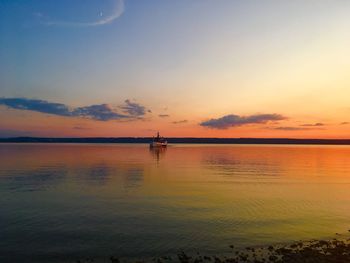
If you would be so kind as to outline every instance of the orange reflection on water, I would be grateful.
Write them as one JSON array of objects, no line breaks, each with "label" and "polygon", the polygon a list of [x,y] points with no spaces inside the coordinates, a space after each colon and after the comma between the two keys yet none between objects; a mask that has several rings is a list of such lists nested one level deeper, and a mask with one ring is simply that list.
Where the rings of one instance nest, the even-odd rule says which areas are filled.
[{"label": "orange reflection on water", "polygon": [[[150,150],[148,145],[54,144],[2,144],[0,148],[0,179],[5,187],[2,191],[5,196],[16,192],[19,199],[24,192],[32,196],[39,196],[50,204],[59,197],[62,202],[62,214],[78,213],[88,217],[100,217],[102,226],[110,231],[121,231],[126,237],[136,229],[145,239],[146,250],[156,246],[164,247],[164,249],[179,248],[183,245],[220,249],[232,243],[238,243],[242,245],[265,244],[290,240],[326,237],[336,232],[344,232],[348,227],[348,220],[350,213],[350,146],[287,146],[257,145],[170,145],[168,149]],[[122,229],[110,222],[120,222],[120,217],[124,218]],[[73,211],[65,211],[67,204],[76,207]],[[135,238],[130,236],[123,246],[127,246]]]}]

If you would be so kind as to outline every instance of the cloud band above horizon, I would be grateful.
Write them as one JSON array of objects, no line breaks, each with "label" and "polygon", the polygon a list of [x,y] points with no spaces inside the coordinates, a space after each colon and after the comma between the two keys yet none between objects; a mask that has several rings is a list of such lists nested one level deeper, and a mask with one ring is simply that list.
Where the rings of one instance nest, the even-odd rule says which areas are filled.
[{"label": "cloud band above horizon", "polygon": [[146,115],[151,110],[148,110],[143,106],[135,102],[131,102],[129,99],[125,100],[123,105],[119,106],[122,112],[121,113],[107,104],[99,104],[80,107],[73,108],[61,103],[50,102],[43,100],[36,99],[18,98],[0,98],[0,104],[12,109],[31,111],[61,116],[66,117],[82,117],[100,121],[119,120],[132,120],[139,119]]},{"label": "cloud band above horizon", "polygon": [[278,121],[287,119],[288,118],[284,116],[279,114],[258,114],[246,116],[242,116],[231,114],[218,118],[214,118],[200,123],[200,126],[202,126],[215,129],[227,129],[232,127],[236,127],[251,124],[264,124],[271,121]]}]

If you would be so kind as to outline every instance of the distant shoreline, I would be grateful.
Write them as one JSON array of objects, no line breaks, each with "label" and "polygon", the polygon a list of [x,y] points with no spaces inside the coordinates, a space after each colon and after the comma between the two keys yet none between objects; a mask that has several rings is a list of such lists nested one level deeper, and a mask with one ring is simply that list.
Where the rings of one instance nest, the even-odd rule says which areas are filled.
[{"label": "distant shoreline", "polygon": [[[282,138],[206,138],[178,137],[173,138],[168,138],[168,143],[173,144],[183,143],[190,144],[285,144],[314,145],[350,145],[350,139],[304,139]],[[58,138],[36,137],[16,137],[12,138],[0,138],[0,143],[148,143],[153,139],[150,137],[99,137],[77,138]]]}]

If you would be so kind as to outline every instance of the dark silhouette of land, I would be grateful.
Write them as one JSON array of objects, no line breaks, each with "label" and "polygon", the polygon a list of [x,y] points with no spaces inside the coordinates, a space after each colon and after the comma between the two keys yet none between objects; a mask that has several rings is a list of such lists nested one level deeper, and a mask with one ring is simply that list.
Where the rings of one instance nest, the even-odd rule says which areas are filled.
[{"label": "dark silhouette of land", "polygon": [[[304,139],[282,138],[207,138],[177,137],[172,138],[167,138],[168,142],[172,144],[181,143],[206,144],[290,144],[313,145],[350,145],[350,139]],[[0,138],[0,143],[148,143],[152,141],[152,137],[99,137],[77,138],[58,138],[36,137],[16,137],[12,138]]]}]

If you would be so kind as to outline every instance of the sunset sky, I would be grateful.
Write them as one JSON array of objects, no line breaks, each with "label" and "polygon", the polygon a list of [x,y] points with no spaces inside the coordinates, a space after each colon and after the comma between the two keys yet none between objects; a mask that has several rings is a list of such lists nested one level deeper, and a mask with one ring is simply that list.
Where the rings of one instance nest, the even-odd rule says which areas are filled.
[{"label": "sunset sky", "polygon": [[291,1],[211,0],[59,0],[0,0],[0,137],[29,136],[70,137],[152,136],[158,129],[165,137],[278,137],[301,138],[350,138],[350,1],[295,0]]}]

